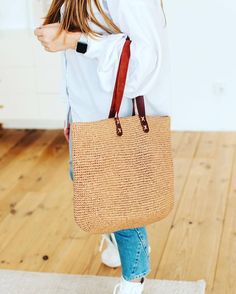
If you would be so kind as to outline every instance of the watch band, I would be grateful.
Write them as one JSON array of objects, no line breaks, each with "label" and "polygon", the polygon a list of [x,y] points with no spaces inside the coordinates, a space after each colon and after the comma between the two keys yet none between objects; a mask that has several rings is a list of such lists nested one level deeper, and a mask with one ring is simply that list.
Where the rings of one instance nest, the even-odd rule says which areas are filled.
[{"label": "watch band", "polygon": [[81,39],[77,42],[76,51],[76,52],[84,54],[87,52],[88,44],[87,38],[82,32],[80,38]]}]

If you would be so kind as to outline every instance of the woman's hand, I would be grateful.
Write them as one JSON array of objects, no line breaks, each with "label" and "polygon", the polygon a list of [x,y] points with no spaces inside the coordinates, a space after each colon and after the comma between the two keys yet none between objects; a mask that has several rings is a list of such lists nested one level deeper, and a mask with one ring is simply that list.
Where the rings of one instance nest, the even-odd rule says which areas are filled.
[{"label": "woman's hand", "polygon": [[46,51],[52,52],[56,52],[61,51],[68,49],[75,49],[78,41],[79,41],[81,33],[79,32],[68,32],[64,30],[56,37],[61,24],[57,23],[53,23],[53,24],[44,25],[39,27],[34,30],[34,33],[37,37]]},{"label": "woman's hand", "polygon": [[64,130],[64,135],[68,143],[69,143],[70,128],[70,124],[68,124],[67,128],[65,125]]}]

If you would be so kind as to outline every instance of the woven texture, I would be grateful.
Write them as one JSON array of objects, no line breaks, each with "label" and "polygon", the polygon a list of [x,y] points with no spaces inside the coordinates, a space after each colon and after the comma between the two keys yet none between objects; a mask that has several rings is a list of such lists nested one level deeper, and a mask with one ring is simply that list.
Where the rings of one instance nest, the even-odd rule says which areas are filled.
[{"label": "woven texture", "polygon": [[142,129],[138,115],[126,117],[120,117],[120,121],[123,131],[123,136],[117,136],[114,117],[98,121],[86,122],[75,122],[71,123],[72,133],[72,150],[73,186],[74,196],[73,200],[75,221],[82,230],[92,233],[106,233],[129,228],[139,227],[156,222],[166,217],[174,207],[174,180],[169,116],[146,116],[150,131],[146,133]]}]

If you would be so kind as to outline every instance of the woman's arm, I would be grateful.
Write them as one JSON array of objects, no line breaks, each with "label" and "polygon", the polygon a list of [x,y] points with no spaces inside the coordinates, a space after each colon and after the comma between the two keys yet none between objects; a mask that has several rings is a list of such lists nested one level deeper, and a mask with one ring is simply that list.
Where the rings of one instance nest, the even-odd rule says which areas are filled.
[{"label": "woman's arm", "polygon": [[131,54],[124,95],[129,98],[133,98],[140,95],[144,95],[149,92],[156,81],[156,76],[158,75],[162,58],[161,57],[161,49],[159,31],[160,33],[160,27],[163,23],[164,16],[160,13],[161,9],[161,4],[156,0],[107,0],[110,14],[113,20],[123,33],[117,34],[103,35],[99,38],[95,39],[87,35],[79,33],[68,33],[64,31],[55,41],[54,39],[60,24],[53,24],[40,27],[35,30],[36,35],[47,51],[54,52],[67,49],[75,49],[78,41],[87,42],[88,46],[86,53],[78,53],[90,58],[95,58],[99,61],[97,71],[100,83],[103,89],[109,92],[113,90],[121,52],[127,36],[131,38]]},{"label": "woman's arm", "polygon": [[113,20],[123,33],[119,34],[104,35],[99,39],[93,39],[92,37],[82,34],[79,40],[88,44],[87,52],[83,55],[89,58],[96,58],[98,61],[98,74],[101,85],[105,91],[112,91],[114,84],[120,56],[123,45],[127,35],[131,40],[131,54],[124,96],[129,98],[133,98],[140,95],[145,95],[151,89],[153,84],[156,80],[156,75],[158,75],[161,61],[161,49],[159,35],[159,28],[162,24],[163,19],[158,19],[160,9],[158,1],[154,0],[107,0],[110,14]]}]

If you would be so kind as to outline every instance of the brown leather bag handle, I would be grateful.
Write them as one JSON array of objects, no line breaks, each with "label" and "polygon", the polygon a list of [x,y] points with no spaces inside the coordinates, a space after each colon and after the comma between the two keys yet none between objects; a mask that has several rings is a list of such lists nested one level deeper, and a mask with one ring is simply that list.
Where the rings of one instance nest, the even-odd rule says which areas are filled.
[{"label": "brown leather bag handle", "polygon": [[[111,105],[110,112],[108,118],[115,118],[116,126],[118,135],[122,135],[123,133],[119,119],[118,115],[123,97],[126,80],[127,76],[128,68],[130,57],[130,47],[131,41],[128,36],[123,47],[120,59],[117,75],[113,93],[113,97]],[[140,120],[141,124],[143,128],[144,132],[148,132],[149,128],[146,120],[145,111],[144,97],[143,96],[139,96],[137,97],[132,99],[133,105],[133,111],[132,115],[135,115],[134,100],[136,100],[137,107]]]}]

